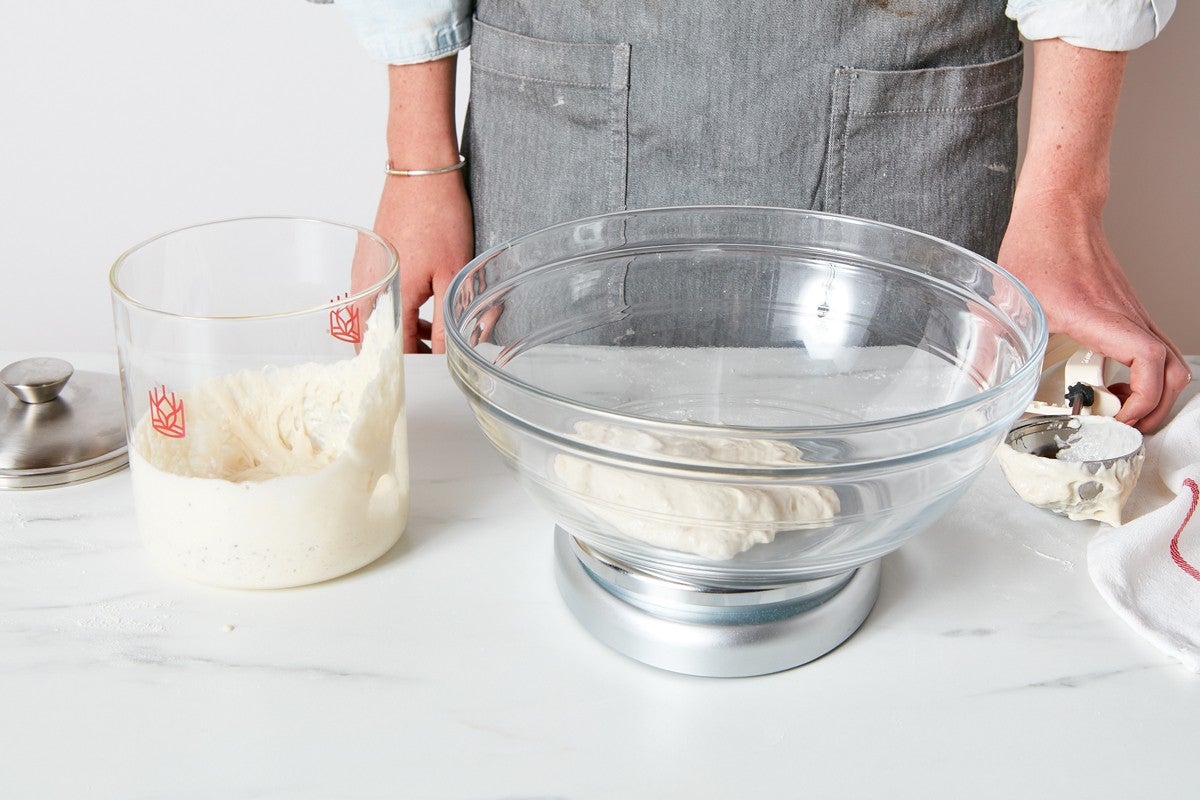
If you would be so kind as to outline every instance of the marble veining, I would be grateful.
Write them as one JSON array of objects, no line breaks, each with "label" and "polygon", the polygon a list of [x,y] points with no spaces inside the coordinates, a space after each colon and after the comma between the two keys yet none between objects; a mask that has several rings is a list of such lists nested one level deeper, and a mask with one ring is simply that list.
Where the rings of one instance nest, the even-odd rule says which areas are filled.
[{"label": "marble veining", "polygon": [[1147,670],[1161,669],[1166,665],[1160,664],[1145,664],[1132,666],[1121,669],[1062,676],[1055,678],[1029,683],[1013,689],[999,691],[1017,691],[1027,689],[1074,689],[1090,685],[1094,683]]},{"label": "marble veining", "polygon": [[150,648],[131,648],[120,652],[116,655],[128,663],[183,670],[193,670],[197,668],[212,668],[234,670],[258,671],[270,674],[286,674],[325,679],[364,679],[375,681],[412,683],[412,679],[406,679],[394,674],[346,669],[312,664],[292,663],[283,664],[271,663],[259,663],[229,659],[221,659],[192,655],[167,654]]},{"label": "marble veining", "polygon": [[955,638],[964,637],[977,637],[990,636],[997,633],[996,629],[988,628],[972,628],[964,629],[961,628],[944,631],[941,635],[947,637]]}]

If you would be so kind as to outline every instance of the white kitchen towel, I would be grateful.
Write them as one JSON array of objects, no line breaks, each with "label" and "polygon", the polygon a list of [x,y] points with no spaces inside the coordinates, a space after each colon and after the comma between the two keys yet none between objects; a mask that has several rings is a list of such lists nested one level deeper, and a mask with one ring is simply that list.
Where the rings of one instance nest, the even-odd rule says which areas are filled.
[{"label": "white kitchen towel", "polygon": [[[1100,594],[1127,623],[1158,648],[1178,659],[1191,670],[1200,674],[1200,511],[1196,508],[1200,502],[1200,394],[1194,381],[1180,401],[1183,406],[1165,428],[1146,439],[1146,459],[1138,486],[1125,509],[1128,523],[1096,533],[1088,548],[1089,573]],[[1191,358],[1194,373],[1200,374]]]}]

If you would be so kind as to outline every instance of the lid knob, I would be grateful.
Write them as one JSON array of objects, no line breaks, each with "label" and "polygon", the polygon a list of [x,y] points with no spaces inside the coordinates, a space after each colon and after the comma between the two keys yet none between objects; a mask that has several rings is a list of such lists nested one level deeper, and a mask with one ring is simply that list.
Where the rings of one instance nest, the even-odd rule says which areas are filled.
[{"label": "lid knob", "polygon": [[45,357],[36,357],[14,362],[0,370],[0,381],[21,401],[28,404],[37,404],[49,402],[56,399],[74,372],[73,366],[65,360]]}]

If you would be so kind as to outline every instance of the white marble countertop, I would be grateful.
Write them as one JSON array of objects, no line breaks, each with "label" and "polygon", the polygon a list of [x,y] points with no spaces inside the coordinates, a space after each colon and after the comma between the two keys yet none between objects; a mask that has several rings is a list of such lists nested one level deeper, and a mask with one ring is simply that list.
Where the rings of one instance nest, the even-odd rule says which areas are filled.
[{"label": "white marble countertop", "polygon": [[883,560],[882,596],[861,630],[832,654],[795,670],[751,679],[703,679],[662,672],[611,652],[584,631],[559,600],[552,573],[551,521],[525,496],[481,435],[439,356],[406,359],[413,482],[411,522],[400,544],[379,562],[346,578],[303,589],[255,592],[217,590],[179,582],[149,566],[135,536],[127,472],[73,487],[0,493],[0,796],[11,798],[496,798],[833,797],[1188,797],[1200,727],[1200,680],[1145,643],[1107,608],[1088,579],[1083,549],[1093,529],[1021,504],[993,462],[962,500],[929,530]]}]

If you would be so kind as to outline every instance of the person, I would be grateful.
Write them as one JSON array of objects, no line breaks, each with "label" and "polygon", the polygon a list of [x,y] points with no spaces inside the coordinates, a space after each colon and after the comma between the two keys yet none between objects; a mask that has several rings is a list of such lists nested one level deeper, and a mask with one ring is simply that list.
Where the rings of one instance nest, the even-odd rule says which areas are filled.
[{"label": "person", "polygon": [[[453,276],[476,252],[538,227],[607,211],[668,205],[739,204],[811,208],[890,222],[930,233],[995,259],[1028,286],[1043,306],[1051,328],[1130,367],[1118,419],[1149,433],[1162,425],[1191,375],[1179,350],[1149,317],[1109,246],[1100,219],[1108,192],[1110,142],[1127,53],[1155,37],[1173,12],[1174,0],[1116,0],[1100,5],[1084,0],[961,0],[934,4],[924,0],[746,0],[700,0],[684,7],[655,0],[513,3],[494,0],[337,0],[369,52],[389,65],[388,166],[375,225],[402,253],[406,352],[443,351],[442,297]],[[1026,152],[1017,178],[1017,99],[1022,77],[1022,35],[1033,42],[1033,85]],[[471,42],[472,86],[463,146],[467,169],[461,169],[455,121],[456,54]],[[432,320],[418,319],[418,307],[433,298]]]}]

